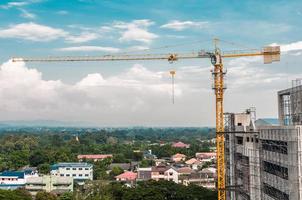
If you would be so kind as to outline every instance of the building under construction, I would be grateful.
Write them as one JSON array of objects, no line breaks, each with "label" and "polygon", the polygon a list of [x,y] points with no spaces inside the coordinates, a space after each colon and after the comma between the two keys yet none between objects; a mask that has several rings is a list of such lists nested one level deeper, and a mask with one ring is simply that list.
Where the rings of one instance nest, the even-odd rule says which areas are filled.
[{"label": "building under construction", "polygon": [[301,132],[302,130],[302,108],[301,103],[302,85],[295,85],[292,88],[278,92],[279,108],[279,120],[280,124],[262,123],[264,120],[256,120],[256,113],[254,109],[249,109],[242,113],[225,113],[225,120],[226,146],[226,154],[227,194],[228,199],[235,200],[247,199],[258,200],[271,200],[275,199],[286,200],[298,200],[302,199],[302,136]]}]

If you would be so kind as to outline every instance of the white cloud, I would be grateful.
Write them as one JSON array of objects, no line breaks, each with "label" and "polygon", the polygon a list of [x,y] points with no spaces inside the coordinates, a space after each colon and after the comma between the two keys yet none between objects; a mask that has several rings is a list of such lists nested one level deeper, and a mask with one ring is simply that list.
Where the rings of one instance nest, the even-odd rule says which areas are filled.
[{"label": "white cloud", "polygon": [[81,43],[91,41],[99,38],[100,36],[98,34],[89,32],[84,32],[79,35],[69,35],[65,38],[67,42],[72,43]]},{"label": "white cloud", "polygon": [[147,50],[150,48],[146,46],[142,46],[136,45],[138,46],[132,46],[128,48],[130,51],[136,51]]},{"label": "white cloud", "polygon": [[8,2],[7,4],[3,5],[0,6],[0,8],[7,9],[15,7],[22,7],[29,4],[29,2],[24,1],[21,1],[17,2]]},{"label": "white cloud", "polygon": [[69,14],[69,12],[65,10],[62,10],[55,12],[59,15],[65,15]]},{"label": "white cloud", "polygon": [[15,25],[12,25],[6,29],[0,29],[0,38],[15,38],[34,41],[49,41],[64,37],[65,37],[69,34],[67,32],[61,29],[54,28],[47,26],[36,24],[32,22],[28,22],[30,23],[23,23]]},{"label": "white cloud", "polygon": [[69,47],[56,49],[59,51],[71,51],[69,52],[74,51],[100,51],[105,52],[116,53],[120,51],[120,49],[112,47],[108,47],[94,46],[77,46],[73,47]]},{"label": "white cloud", "polygon": [[[8,28],[4,28],[0,29],[0,38],[15,38],[25,40],[44,42],[50,41],[58,39],[63,39],[68,43],[83,43],[97,39],[101,37],[99,34],[92,32],[84,31],[77,35],[75,35],[62,29],[52,27],[31,22],[27,23],[23,23],[9,26]],[[24,10],[24,15],[23,17],[29,18],[33,18],[36,16],[30,13],[25,13],[28,12]]]},{"label": "white cloud", "polygon": [[[105,76],[100,73],[91,73],[72,84],[67,84],[58,80],[43,80],[41,72],[29,68],[23,63],[17,63],[7,62],[0,66],[0,120],[21,119],[51,119],[69,121],[89,121],[96,122],[100,125],[185,125],[190,126],[213,125],[215,121],[215,112],[214,95],[211,89],[210,71],[211,67],[189,66],[179,66],[176,70],[175,84],[176,104],[171,104],[171,78],[169,74],[169,69],[157,70],[150,70],[137,64],[123,72],[113,75]],[[226,81],[229,86],[225,94],[225,111],[238,112],[250,106],[257,106],[258,116],[273,116],[277,114],[276,91],[284,88],[284,83],[293,78],[302,75],[298,74],[283,73],[272,71],[275,67],[263,67],[262,58],[242,58],[234,59],[224,62],[228,70]]]},{"label": "white cloud", "polygon": [[280,47],[281,51],[286,52],[291,51],[302,50],[302,41],[299,41],[295,42],[287,44],[279,44],[275,43],[271,44],[273,46],[280,45]]},{"label": "white cloud", "polygon": [[[67,84],[58,80],[56,81],[51,80],[47,81],[43,80],[41,72],[36,70],[27,68],[24,63],[14,63],[10,61],[0,66],[0,97],[2,100],[0,103],[0,120],[8,120],[12,119],[17,120],[48,119],[52,119],[68,121],[87,121],[98,122],[99,125],[105,125],[150,124],[154,123],[152,115],[157,113],[169,109],[165,106],[168,105],[172,108],[170,101],[170,90],[171,86],[168,77],[168,72],[165,76],[158,72],[153,72],[146,69],[139,65],[137,65],[123,73],[105,78],[99,73],[89,74],[81,80],[73,84]],[[158,110],[152,105],[159,105]],[[176,95],[181,95],[177,91]]]},{"label": "white cloud", "polygon": [[155,34],[148,31],[148,27],[154,24],[155,23],[149,20],[133,20],[133,21],[129,23],[123,22],[115,22],[112,27],[123,30],[121,34],[122,34],[120,38],[118,39],[121,41],[127,41],[125,42],[133,41],[137,41],[145,43],[151,43],[154,39],[158,38],[158,35]]},{"label": "white cloud", "polygon": [[12,1],[5,4],[4,5],[0,5],[0,8],[4,9],[19,8],[32,4],[39,3],[43,1],[41,0],[26,0],[22,1]]},{"label": "white cloud", "polygon": [[204,22],[188,21],[183,21],[173,20],[168,23],[161,26],[161,28],[171,29],[176,31],[180,31],[191,28],[202,28],[206,27],[207,24],[208,26],[208,22]]}]

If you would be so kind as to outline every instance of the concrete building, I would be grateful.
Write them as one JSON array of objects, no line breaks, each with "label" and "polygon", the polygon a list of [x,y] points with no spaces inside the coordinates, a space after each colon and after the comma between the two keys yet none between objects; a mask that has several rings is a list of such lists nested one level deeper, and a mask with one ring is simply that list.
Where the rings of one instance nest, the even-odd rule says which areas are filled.
[{"label": "concrete building", "polygon": [[262,192],[261,199],[267,200],[271,199],[300,200],[302,199],[302,152],[301,154],[302,146],[302,134],[301,136],[302,126],[295,125],[297,126],[273,126],[259,127],[258,129],[261,143],[260,148],[260,164],[261,172],[260,176]]},{"label": "concrete building", "polygon": [[256,131],[256,128],[254,123],[255,119],[255,111],[252,109],[250,109],[245,112],[236,114],[232,113],[226,113],[225,116],[225,133],[226,131],[225,140],[226,168],[226,173],[227,177],[226,181],[226,185],[234,189],[227,192],[228,199],[237,200],[246,199],[261,200],[260,177],[260,171],[259,148],[259,135]]},{"label": "concrete building", "polygon": [[297,79],[292,81],[292,87],[278,92],[278,109],[280,125],[301,125],[302,123],[302,79]]},{"label": "concrete building", "polygon": [[51,175],[53,175],[63,177],[73,177],[74,180],[78,182],[82,182],[86,180],[93,180],[93,165],[88,163],[82,163],[78,162],[80,163],[60,163],[52,165],[51,170]]},{"label": "concrete building", "polygon": [[24,187],[27,179],[31,177],[36,177],[38,176],[37,171],[27,170],[23,171],[5,171],[0,173],[0,189],[15,189],[19,188]]},{"label": "concrete building", "polygon": [[234,189],[227,192],[227,197],[232,200],[250,199],[257,200],[270,200],[274,199],[291,200],[301,200],[302,198],[302,147],[302,125],[288,125],[264,124],[256,126],[254,124],[253,111],[249,110],[247,112],[238,114],[226,113],[226,161],[227,167],[226,171],[227,177],[227,187]]},{"label": "concrete building", "polygon": [[25,189],[29,191],[31,194],[35,196],[37,192],[42,191],[50,192],[54,193],[58,195],[62,194],[66,192],[72,192],[73,190],[73,177],[63,177],[52,175],[42,175],[44,176],[36,177],[31,177],[26,180],[26,182]]}]

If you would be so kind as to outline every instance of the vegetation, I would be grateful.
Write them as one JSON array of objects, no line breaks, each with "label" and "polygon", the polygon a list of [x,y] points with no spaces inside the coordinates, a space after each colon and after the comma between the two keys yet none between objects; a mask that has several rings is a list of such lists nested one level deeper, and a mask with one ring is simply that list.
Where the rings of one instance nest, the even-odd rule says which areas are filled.
[{"label": "vegetation", "polygon": [[[49,174],[50,170],[50,165],[59,162],[73,162],[77,161],[77,155],[82,154],[113,154],[113,158],[95,162],[93,174],[95,181],[88,182],[84,187],[75,188],[74,192],[64,194],[59,197],[46,192],[39,192],[36,197],[36,200],[123,200],[191,200],[216,199],[217,195],[215,191],[211,191],[204,188],[192,185],[186,186],[166,181],[156,181],[139,182],[136,187],[126,187],[119,183],[113,182],[114,177],[122,173],[122,169],[118,167],[114,167],[109,174],[106,171],[112,162],[120,163],[137,161],[141,167],[154,165],[153,161],[144,158],[143,152],[150,150],[159,157],[169,157],[176,153],[182,153],[190,157],[194,156],[196,152],[208,151],[213,144],[210,142],[200,141],[212,138],[214,133],[214,129],[202,128],[153,128],[111,129],[107,130],[103,129],[53,128],[48,128],[34,129],[26,128],[24,129],[12,129],[13,131],[4,131],[0,129],[0,171],[9,170],[17,170],[25,166],[38,167],[39,172],[45,174]],[[27,191],[19,189],[14,191],[0,190],[0,199],[11,200],[31,200],[32,198]],[[190,149],[178,149],[171,147],[171,142],[182,141],[191,145]],[[79,140],[76,139],[75,134],[78,136]]]},{"label": "vegetation", "polygon": [[18,190],[0,190],[0,199],[3,200],[32,200],[31,195],[26,190],[20,189],[16,189]]},{"label": "vegetation", "polygon": [[78,192],[79,194],[75,193],[75,197],[81,198],[86,196],[86,200],[92,200],[96,199],[101,200],[108,200],[106,199],[115,200],[211,200],[217,199],[217,192],[213,191],[194,185],[186,186],[169,181],[154,181],[150,180],[152,181],[139,182],[137,186],[133,188],[124,187],[119,183],[103,184],[105,183],[96,183],[92,184],[89,188],[83,191]]},{"label": "vegetation", "polygon": [[[17,131],[11,132],[4,132],[0,134],[0,171],[7,170],[16,170],[24,166],[31,166],[38,167],[41,172],[47,174],[50,169],[48,165],[59,162],[64,162],[77,161],[77,154],[96,154],[109,153],[114,155],[113,161],[118,163],[134,161],[142,161],[142,165],[148,165],[147,161],[143,161],[143,151],[151,149],[153,153],[159,157],[168,157],[176,153],[183,153],[190,157],[194,156],[195,152],[202,151],[208,151],[212,143],[204,142],[199,142],[200,139],[207,139],[214,133],[214,129],[190,128],[170,128],[166,129],[162,128],[120,129],[107,130],[91,129],[73,129],[73,133],[67,131],[55,128],[55,129],[48,128],[41,133],[31,132],[24,130],[24,132]],[[191,144],[190,149],[180,149],[172,148],[170,143],[178,140]],[[98,169],[104,169],[103,163],[96,163]],[[74,135],[75,131],[78,135],[79,141],[77,141]],[[102,177],[98,171],[96,176]],[[161,141],[167,145],[160,145]]]}]

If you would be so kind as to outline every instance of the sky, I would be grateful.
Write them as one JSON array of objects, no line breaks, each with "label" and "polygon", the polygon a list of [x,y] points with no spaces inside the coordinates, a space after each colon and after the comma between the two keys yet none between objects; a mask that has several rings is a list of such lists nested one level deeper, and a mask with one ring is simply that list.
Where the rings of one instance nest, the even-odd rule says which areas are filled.
[{"label": "sky", "polygon": [[[213,50],[213,38],[220,38],[219,47],[222,51],[235,50],[260,49],[268,45],[280,45],[282,53],[280,62],[264,65],[261,57],[244,57],[224,60],[224,66],[227,71],[226,79],[227,89],[225,93],[225,112],[241,112],[250,107],[256,107],[258,118],[278,118],[277,91],[290,87],[293,79],[302,78],[301,68],[302,56],[302,0],[269,0],[265,1],[255,0],[238,1],[234,0],[219,1],[189,0],[160,1],[154,0],[70,0],[66,1],[54,0],[0,0],[0,120],[53,120],[79,122],[87,122],[101,126],[215,126],[215,97],[212,89],[211,64],[208,59],[181,60],[171,63],[163,61],[83,62],[41,63],[12,63],[11,57],[83,56],[88,55],[171,53],[180,53],[197,52],[201,50]],[[172,88],[169,70],[175,70],[175,105],[171,101]]]}]

